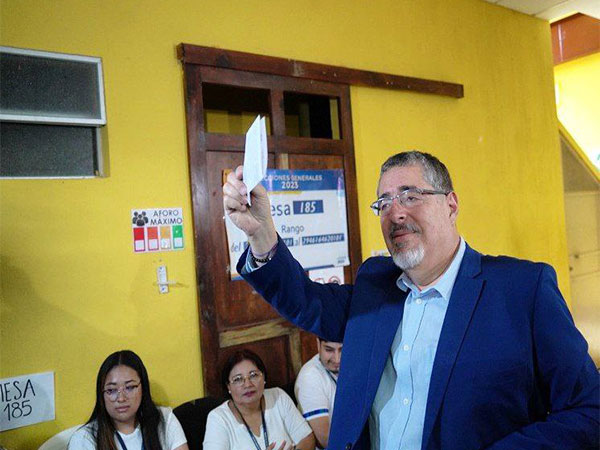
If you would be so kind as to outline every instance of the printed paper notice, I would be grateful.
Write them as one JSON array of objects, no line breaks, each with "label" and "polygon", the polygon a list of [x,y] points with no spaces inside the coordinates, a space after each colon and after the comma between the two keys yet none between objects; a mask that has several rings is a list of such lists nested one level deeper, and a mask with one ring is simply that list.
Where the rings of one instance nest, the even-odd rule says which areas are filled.
[{"label": "printed paper notice", "polygon": [[133,240],[133,248],[134,252],[139,253],[180,250],[184,248],[183,227],[183,219],[182,208],[137,208],[131,210],[131,217]]},{"label": "printed paper notice", "polygon": [[[275,170],[269,169],[262,183],[267,190],[271,204],[271,212],[276,230],[295,257],[306,270],[329,267],[344,266],[349,264],[348,239],[344,178],[342,170]],[[246,235],[234,225],[225,213],[225,219],[229,251],[232,280],[238,277],[235,268],[237,262],[247,244]]]},{"label": "printed paper notice", "polygon": [[55,419],[54,372],[48,372],[1,379],[0,382],[0,431],[8,430]]}]

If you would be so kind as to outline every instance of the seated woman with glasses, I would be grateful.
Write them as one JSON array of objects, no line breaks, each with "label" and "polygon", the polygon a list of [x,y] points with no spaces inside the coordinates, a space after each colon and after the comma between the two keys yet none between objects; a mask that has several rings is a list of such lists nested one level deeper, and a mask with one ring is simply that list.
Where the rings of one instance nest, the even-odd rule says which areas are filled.
[{"label": "seated woman with glasses", "polygon": [[248,350],[240,350],[231,355],[226,362],[221,373],[221,381],[232,398],[211,411],[208,417],[203,445],[203,450],[286,450],[290,449],[309,450],[315,449],[315,439],[310,427],[297,409],[290,397],[280,388],[265,389],[266,379],[266,368],[258,355]]},{"label": "seated woman with glasses", "polygon": [[96,388],[96,403],[90,418],[86,424],[76,431],[69,441],[68,450],[188,450],[187,441],[181,426],[170,408],[158,407],[152,401],[147,371],[139,356],[127,349],[112,354],[103,362],[97,375]]}]

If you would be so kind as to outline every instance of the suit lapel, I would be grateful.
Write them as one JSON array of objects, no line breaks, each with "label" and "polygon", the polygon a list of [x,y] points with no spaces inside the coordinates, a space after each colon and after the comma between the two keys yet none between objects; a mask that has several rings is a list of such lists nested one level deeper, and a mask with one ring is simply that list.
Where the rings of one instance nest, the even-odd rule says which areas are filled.
[{"label": "suit lapel", "polygon": [[371,361],[367,378],[367,384],[365,400],[365,405],[369,406],[369,412],[379,385],[384,368],[388,358],[393,340],[403,315],[405,301],[407,294],[398,288],[396,282],[400,272],[396,273],[382,286],[381,293],[385,300],[380,307],[376,319],[371,351]]},{"label": "suit lapel", "polygon": [[474,278],[481,270],[481,255],[467,246],[452,292],[440,336],[431,377],[426,410],[423,433],[423,449],[426,449],[447,387],[448,382],[464,337],[470,323],[472,315],[478,302],[484,281]]}]

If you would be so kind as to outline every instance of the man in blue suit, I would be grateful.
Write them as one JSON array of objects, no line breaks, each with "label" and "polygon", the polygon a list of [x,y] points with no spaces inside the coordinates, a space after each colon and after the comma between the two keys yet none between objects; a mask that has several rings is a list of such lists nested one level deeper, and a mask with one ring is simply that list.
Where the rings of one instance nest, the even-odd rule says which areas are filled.
[{"label": "man in blue suit", "polygon": [[223,189],[225,210],[234,223],[247,234],[250,245],[238,264],[238,272],[289,321],[330,341],[344,342],[344,357],[339,376],[328,449],[428,449],[458,450],[481,449],[572,449],[599,448],[599,375],[588,353],[586,341],[577,330],[558,288],[554,270],[546,264],[481,254],[470,248],[457,232],[458,199],[446,166],[430,154],[412,151],[391,156],[381,168],[377,200],[370,206],[380,218],[382,232],[392,258],[370,258],[360,266],[354,285],[322,285],[310,281],[277,234],[270,215],[269,200],[262,185],[252,190],[252,207],[246,203],[241,167],[230,173]]}]

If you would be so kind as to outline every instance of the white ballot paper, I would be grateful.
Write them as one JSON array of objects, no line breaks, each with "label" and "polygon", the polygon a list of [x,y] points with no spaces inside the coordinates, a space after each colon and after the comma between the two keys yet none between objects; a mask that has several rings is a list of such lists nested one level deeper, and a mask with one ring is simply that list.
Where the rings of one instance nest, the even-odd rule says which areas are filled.
[{"label": "white ballot paper", "polygon": [[267,165],[268,159],[267,148],[266,125],[265,118],[259,115],[252,124],[246,133],[244,161],[243,166],[243,180],[248,189],[247,196],[248,205],[251,205],[251,190],[261,182],[266,175]]}]

